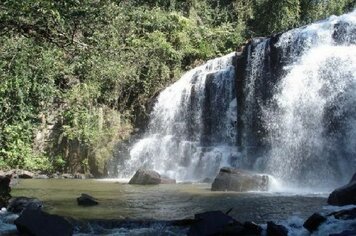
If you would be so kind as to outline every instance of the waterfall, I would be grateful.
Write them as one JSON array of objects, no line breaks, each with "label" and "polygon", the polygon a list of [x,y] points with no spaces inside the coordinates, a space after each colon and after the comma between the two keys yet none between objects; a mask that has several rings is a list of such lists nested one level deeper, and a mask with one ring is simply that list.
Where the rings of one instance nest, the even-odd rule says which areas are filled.
[{"label": "waterfall", "polygon": [[[280,62],[283,72],[273,87],[273,95],[258,108],[262,111],[261,122],[266,134],[263,139],[268,145],[265,154],[256,161],[255,166],[290,184],[304,187],[309,186],[327,187],[336,186],[341,182],[346,182],[356,170],[356,44],[356,10],[355,12],[338,17],[333,16],[326,20],[287,32],[279,36],[278,42],[273,46],[280,52]],[[265,47],[265,41],[259,43],[255,48],[255,52]],[[249,76],[248,81],[256,80],[256,73]],[[265,74],[263,67],[259,67],[261,71]],[[257,64],[262,59],[257,59]]]},{"label": "waterfall", "polygon": [[148,131],[130,148],[130,157],[120,169],[121,177],[130,177],[139,168],[146,168],[155,170],[162,174],[178,180],[196,180],[214,176],[222,166],[235,165],[238,154],[236,144],[236,122],[237,116],[235,82],[235,68],[233,64],[235,52],[223,57],[211,60],[205,64],[189,71],[179,80],[160,93],[150,116]]},{"label": "waterfall", "polygon": [[347,181],[356,170],[356,11],[338,17],[334,16],[322,21],[267,38],[256,38],[251,40],[241,53],[234,53],[212,60],[184,74],[182,78],[163,91],[159,96],[152,112],[147,132],[130,148],[130,156],[118,170],[122,177],[130,177],[139,167],[148,168],[178,180],[199,180],[207,177],[213,178],[221,166],[233,166],[267,173],[290,185],[302,187],[326,187],[331,188]]}]

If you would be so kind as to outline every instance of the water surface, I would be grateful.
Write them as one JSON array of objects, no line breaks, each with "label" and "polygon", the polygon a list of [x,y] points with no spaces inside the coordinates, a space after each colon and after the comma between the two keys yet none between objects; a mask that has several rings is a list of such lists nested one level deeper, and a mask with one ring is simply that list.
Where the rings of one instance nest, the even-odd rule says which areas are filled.
[{"label": "water surface", "polygon": [[[43,201],[45,206],[44,210],[50,213],[84,219],[138,219],[171,220],[193,218],[194,214],[206,211],[217,210],[226,211],[232,208],[230,215],[241,221],[254,221],[258,223],[263,223],[270,220],[282,220],[294,215],[305,218],[318,211],[326,204],[326,195],[312,194],[305,195],[277,193],[246,193],[224,192],[210,192],[210,184],[176,184],[149,186],[129,185],[115,181],[52,179],[46,180],[20,180],[19,184],[12,189],[12,196],[19,196],[36,197]],[[91,207],[77,206],[76,198],[82,193],[87,193],[98,199],[100,205]]]}]

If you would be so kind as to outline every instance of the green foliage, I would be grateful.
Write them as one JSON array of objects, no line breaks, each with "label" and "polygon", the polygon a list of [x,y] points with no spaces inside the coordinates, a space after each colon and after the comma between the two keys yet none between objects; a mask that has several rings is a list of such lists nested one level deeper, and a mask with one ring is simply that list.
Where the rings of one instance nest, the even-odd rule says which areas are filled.
[{"label": "green foliage", "polygon": [[152,1],[134,0],[124,1],[114,0],[62,1],[30,0],[24,1],[4,0],[0,5],[0,114],[0,168],[21,168],[50,171],[91,172],[99,176],[105,174],[106,162],[112,154],[112,150],[116,143],[128,138],[135,124],[143,115],[147,115],[146,105],[160,90],[179,78],[184,71],[208,59],[231,52],[251,37],[265,35],[281,31],[325,17],[331,14],[340,14],[355,7],[354,0],[283,0],[279,1],[265,0],[159,0]]},{"label": "green foliage", "polygon": [[255,18],[251,21],[251,28],[254,33],[253,35],[263,35],[285,31],[285,30],[315,21],[329,16],[333,14],[339,15],[348,11],[350,11],[356,7],[356,2],[353,0],[281,0],[277,1],[271,0],[264,0],[258,1],[255,1],[255,9],[258,14],[254,14]]}]

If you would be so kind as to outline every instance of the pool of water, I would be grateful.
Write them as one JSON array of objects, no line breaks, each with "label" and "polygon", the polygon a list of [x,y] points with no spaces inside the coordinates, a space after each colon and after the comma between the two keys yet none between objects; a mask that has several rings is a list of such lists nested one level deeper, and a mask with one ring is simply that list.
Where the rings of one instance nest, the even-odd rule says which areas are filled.
[{"label": "pool of water", "polygon": [[[313,213],[319,211],[326,202],[326,194],[302,194],[280,193],[246,193],[224,192],[210,192],[210,184],[175,184],[147,186],[130,185],[116,181],[94,180],[50,179],[46,180],[21,180],[12,190],[11,194],[15,197],[21,196],[36,197],[44,202],[44,210],[50,213],[82,219],[140,219],[163,220],[174,220],[194,217],[194,214],[206,211],[219,210],[225,212],[232,208],[230,215],[241,221],[254,221],[259,224],[271,220],[275,221],[282,220],[294,215],[305,219]],[[91,207],[77,206],[76,198],[82,193],[90,194],[98,200],[99,205]]]}]

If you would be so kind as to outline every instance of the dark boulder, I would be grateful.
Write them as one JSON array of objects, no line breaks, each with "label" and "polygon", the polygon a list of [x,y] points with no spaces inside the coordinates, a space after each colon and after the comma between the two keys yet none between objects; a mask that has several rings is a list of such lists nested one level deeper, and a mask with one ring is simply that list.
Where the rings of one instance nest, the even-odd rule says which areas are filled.
[{"label": "dark boulder", "polygon": [[244,225],[245,231],[247,235],[259,235],[261,234],[263,229],[262,228],[262,227],[253,222],[245,222]]},{"label": "dark boulder", "polygon": [[269,180],[267,175],[263,175],[257,174],[242,170],[228,167],[221,168],[219,173],[212,184],[211,191],[236,191],[240,192],[249,191],[268,191],[268,184]]},{"label": "dark boulder", "polygon": [[77,201],[78,205],[85,206],[91,206],[98,205],[98,204],[97,200],[93,197],[87,194],[83,193],[82,193],[80,197],[77,198]]},{"label": "dark boulder", "polygon": [[11,180],[10,177],[4,176],[0,176],[0,208],[5,207],[7,206],[9,201],[11,197],[10,192],[11,192],[10,183]]},{"label": "dark boulder", "polygon": [[221,234],[225,229],[226,231],[226,227],[235,223],[237,222],[231,217],[227,215],[220,211],[210,211],[212,212],[207,212],[195,215],[195,221],[196,221],[190,228],[188,232],[188,236],[212,235],[217,235]]},{"label": "dark boulder", "polygon": [[19,213],[23,211],[25,209],[38,209],[42,207],[43,205],[43,204],[40,200],[36,198],[21,197],[18,197],[10,199],[9,204],[7,208],[8,211],[15,213]]},{"label": "dark boulder", "polygon": [[326,221],[326,218],[318,213],[315,213],[311,216],[304,222],[303,227],[307,229],[309,232],[313,232],[313,231],[317,230],[317,229],[322,223]]},{"label": "dark boulder", "polygon": [[330,194],[327,202],[331,205],[344,206],[342,205],[356,204],[356,179],[355,175],[354,175],[351,180],[348,184],[339,188],[335,190]]},{"label": "dark boulder", "polygon": [[267,223],[267,236],[288,236],[288,232],[287,228],[282,225],[278,225],[271,221],[270,221],[268,222]]},{"label": "dark boulder", "polygon": [[25,209],[19,217],[15,220],[15,224],[20,235],[24,235],[47,236],[69,236],[73,235],[73,226],[64,218],[56,215],[52,215],[45,212],[41,211],[41,209]]},{"label": "dark boulder", "polygon": [[152,170],[140,169],[139,169],[131,179],[130,178],[129,184],[146,185],[151,185],[160,184],[161,182],[161,178],[160,174]]},{"label": "dark boulder", "polygon": [[[218,235],[231,236],[235,236],[237,235],[242,236],[247,235],[246,232],[246,230],[243,225],[239,222],[234,222],[225,226],[222,231],[217,234]],[[248,236],[252,236],[254,235],[250,235]]]},{"label": "dark boulder", "polygon": [[260,236],[263,230],[262,227],[252,222],[246,222],[243,224],[242,224],[239,222],[236,221],[227,225],[226,225],[222,231],[218,233],[218,235],[231,236],[237,236],[235,235],[242,236]]},{"label": "dark boulder", "polygon": [[352,208],[350,209],[346,209],[335,212],[330,213],[328,216],[333,216],[337,219],[342,220],[352,220],[356,219],[356,208]]}]

